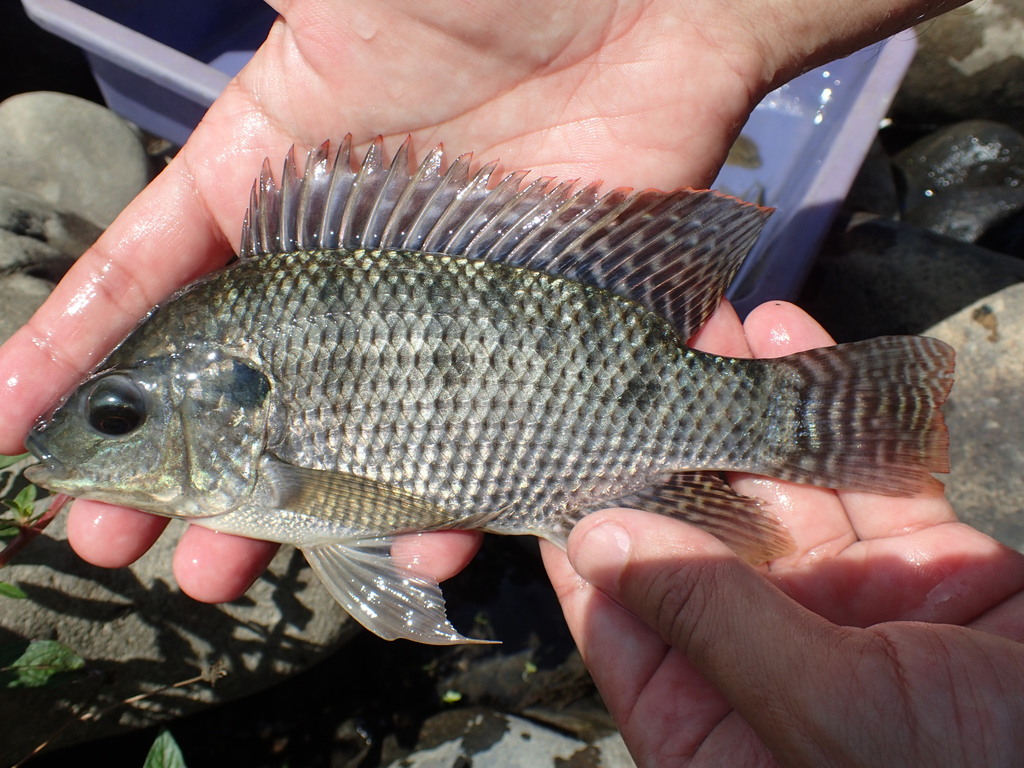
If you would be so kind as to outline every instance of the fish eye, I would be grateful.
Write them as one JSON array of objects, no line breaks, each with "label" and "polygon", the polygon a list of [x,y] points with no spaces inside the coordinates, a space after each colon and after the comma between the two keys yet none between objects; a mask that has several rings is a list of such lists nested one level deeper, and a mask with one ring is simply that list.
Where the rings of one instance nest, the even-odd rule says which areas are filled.
[{"label": "fish eye", "polygon": [[94,430],[106,436],[121,436],[131,433],[144,423],[146,416],[146,400],[143,392],[137,384],[125,375],[115,374],[99,379],[89,394],[85,406],[87,421]]}]

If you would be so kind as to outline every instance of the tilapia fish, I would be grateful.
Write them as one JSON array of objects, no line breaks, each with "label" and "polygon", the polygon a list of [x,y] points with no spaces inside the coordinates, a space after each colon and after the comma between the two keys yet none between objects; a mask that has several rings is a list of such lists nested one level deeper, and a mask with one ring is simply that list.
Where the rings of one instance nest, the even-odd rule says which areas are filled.
[{"label": "tilapia fish", "polygon": [[288,157],[279,184],[266,164],[254,187],[236,262],[187,286],[152,312],[78,388],[32,429],[26,445],[40,460],[30,479],[54,490],[181,518],[224,532],[296,545],[345,610],[379,636],[440,644],[468,641],[447,620],[439,586],[391,560],[393,537],[406,532],[476,528],[496,533],[537,535],[563,545],[575,521],[592,511],[618,504],[677,516],[714,532],[750,561],[766,561],[789,550],[792,541],[768,509],[730,489],[720,472],[737,470],[830,487],[910,496],[940,485],[929,473],[947,471],[947,435],[939,409],[951,385],[953,351],[939,340],[894,336],[768,360],[735,359],[696,351],[685,344],[711,314],[771,211],[709,191],[610,191],[513,173],[492,184],[495,163],[471,173],[471,157],[462,155],[447,168],[439,148],[412,171],[407,143],[387,166],[379,140],[354,170],[348,139],[332,161],[326,145],[310,152],[302,170]]}]

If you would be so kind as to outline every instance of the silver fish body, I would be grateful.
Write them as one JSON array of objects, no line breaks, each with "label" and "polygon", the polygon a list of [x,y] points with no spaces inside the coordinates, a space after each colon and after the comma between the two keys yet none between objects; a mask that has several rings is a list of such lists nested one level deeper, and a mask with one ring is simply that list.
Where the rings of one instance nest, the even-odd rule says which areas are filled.
[{"label": "silver fish body", "polygon": [[543,536],[561,544],[579,516],[616,503],[674,514],[710,528],[752,561],[785,552],[790,541],[778,522],[728,487],[717,472],[739,470],[831,486],[913,494],[935,483],[928,473],[945,469],[945,435],[938,409],[950,387],[951,353],[940,341],[900,336],[767,361],[725,358],[692,350],[683,342],[710,313],[764,220],[763,210],[706,192],[595,195],[545,183],[521,189],[515,173],[495,188],[463,174],[457,163],[442,176],[437,152],[409,176],[403,154],[386,174],[372,152],[339,203],[337,174],[347,172],[348,151],[329,173],[321,155],[313,152],[302,177],[287,167],[279,190],[265,172],[246,220],[240,261],[189,286],[156,310],[27,440],[41,461],[34,479],[54,489],[183,517],[222,531],[296,544],[343,606],[378,635],[439,643],[466,641],[447,621],[438,585],[399,567],[388,557],[392,537],[402,532],[458,528]]}]

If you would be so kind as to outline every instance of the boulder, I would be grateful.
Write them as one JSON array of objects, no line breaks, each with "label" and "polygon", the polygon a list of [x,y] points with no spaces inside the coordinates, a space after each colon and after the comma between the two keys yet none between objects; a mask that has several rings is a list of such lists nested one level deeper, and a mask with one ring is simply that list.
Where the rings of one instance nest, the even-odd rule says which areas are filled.
[{"label": "boulder", "polygon": [[893,113],[895,119],[903,125],[935,126],[970,118],[986,118],[1004,121],[1024,132],[1024,0],[976,0],[920,25],[916,28],[918,50],[894,102]]},{"label": "boulder", "polygon": [[138,130],[107,108],[79,97],[49,92],[29,92],[10,97],[0,104],[0,183],[39,196],[62,210],[71,211],[103,228],[142,190],[151,176],[149,159]]},{"label": "boulder", "polygon": [[946,482],[947,495],[962,520],[1008,545],[1024,553],[1024,381],[1024,285],[1014,285],[971,304],[958,313],[927,329],[925,334],[945,340],[957,350],[956,381],[944,413],[950,432],[951,472]]}]

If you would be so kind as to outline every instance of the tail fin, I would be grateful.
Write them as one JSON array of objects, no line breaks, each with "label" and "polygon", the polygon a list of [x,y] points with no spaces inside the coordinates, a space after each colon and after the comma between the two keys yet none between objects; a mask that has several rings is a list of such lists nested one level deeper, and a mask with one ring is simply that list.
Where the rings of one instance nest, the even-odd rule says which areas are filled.
[{"label": "tail fin", "polygon": [[798,392],[790,408],[797,424],[784,445],[779,445],[770,474],[784,479],[841,489],[866,490],[893,496],[909,496],[924,492],[939,492],[943,486],[930,473],[949,471],[948,434],[940,409],[953,384],[954,350],[942,341],[925,337],[891,336],[799,353],[776,360],[796,379]]}]

